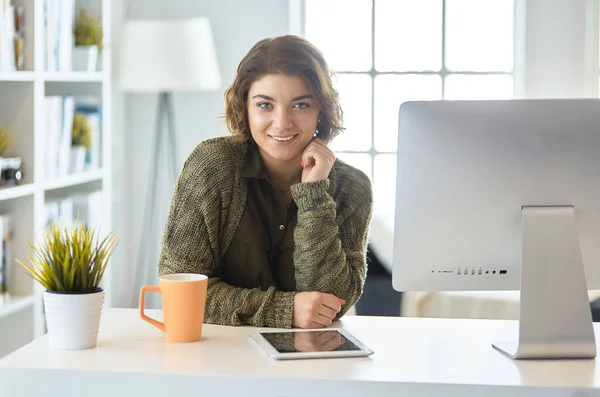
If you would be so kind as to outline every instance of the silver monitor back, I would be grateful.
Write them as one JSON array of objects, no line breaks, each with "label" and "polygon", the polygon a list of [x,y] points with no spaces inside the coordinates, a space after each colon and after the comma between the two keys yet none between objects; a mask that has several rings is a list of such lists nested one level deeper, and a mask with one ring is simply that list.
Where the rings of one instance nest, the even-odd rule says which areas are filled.
[{"label": "silver monitor back", "polygon": [[522,250],[522,206],[573,206],[588,289],[600,289],[600,101],[596,99],[546,99],[539,100],[406,102],[400,107],[393,271],[393,288],[400,291],[473,290],[516,290],[520,289]]}]

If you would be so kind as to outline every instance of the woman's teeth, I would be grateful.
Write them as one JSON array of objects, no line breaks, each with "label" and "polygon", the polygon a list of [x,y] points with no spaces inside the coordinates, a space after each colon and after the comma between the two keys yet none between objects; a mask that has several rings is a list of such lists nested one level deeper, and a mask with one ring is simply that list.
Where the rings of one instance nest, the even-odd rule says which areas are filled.
[{"label": "woman's teeth", "polygon": [[288,141],[294,138],[295,136],[296,135],[288,137],[282,138],[284,137],[279,137],[271,136],[274,140],[282,142],[284,141]]}]

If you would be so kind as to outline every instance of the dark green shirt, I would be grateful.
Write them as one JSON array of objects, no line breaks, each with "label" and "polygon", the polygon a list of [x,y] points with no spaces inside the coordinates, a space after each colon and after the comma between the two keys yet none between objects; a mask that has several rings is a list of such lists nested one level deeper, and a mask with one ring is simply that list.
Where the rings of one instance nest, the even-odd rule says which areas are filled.
[{"label": "dark green shirt", "polygon": [[280,191],[270,182],[256,144],[251,141],[245,162],[245,168],[242,174],[247,181],[248,190],[245,209],[238,228],[221,264],[218,277],[223,281],[236,287],[251,288],[259,287],[263,290],[274,287],[281,291],[292,291],[296,289],[294,276],[295,272],[293,257],[294,247],[294,230],[297,220],[297,207],[295,203],[288,205],[285,201],[284,193]]}]

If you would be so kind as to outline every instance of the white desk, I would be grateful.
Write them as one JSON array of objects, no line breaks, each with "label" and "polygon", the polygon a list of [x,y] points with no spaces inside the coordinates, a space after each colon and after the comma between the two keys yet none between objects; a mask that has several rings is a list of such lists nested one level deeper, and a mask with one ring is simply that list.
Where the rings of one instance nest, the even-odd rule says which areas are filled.
[{"label": "white desk", "polygon": [[[348,316],[341,324],[376,352],[368,358],[330,359],[279,362],[269,359],[247,335],[253,328],[204,325],[203,341],[190,344],[167,343],[161,332],[139,319],[135,309],[105,309],[102,318],[98,348],[79,351],[48,350],[45,336],[0,360],[0,395],[9,397],[28,396],[145,396],[285,396],[487,396],[600,396],[600,369],[593,360],[549,361],[513,361],[491,348],[491,342],[511,339],[517,323],[509,321],[370,317]],[[158,317],[157,311],[150,311],[151,315]],[[600,334],[600,328],[596,328],[596,339]]]}]

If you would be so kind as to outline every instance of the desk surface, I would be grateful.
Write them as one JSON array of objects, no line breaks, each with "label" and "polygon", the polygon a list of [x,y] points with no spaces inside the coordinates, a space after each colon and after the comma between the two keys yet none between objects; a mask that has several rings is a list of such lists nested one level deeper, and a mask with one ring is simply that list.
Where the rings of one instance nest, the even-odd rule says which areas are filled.
[{"label": "desk surface", "polygon": [[[518,324],[511,321],[373,317],[348,316],[334,326],[343,326],[376,353],[366,358],[297,360],[280,362],[270,359],[248,335],[257,328],[204,325],[202,342],[179,344],[167,342],[162,332],[139,319],[136,309],[104,309],[97,348],[77,351],[49,350],[46,335],[0,360],[0,395],[8,389],[8,396],[32,395],[59,396],[80,395],[84,389],[86,396],[126,395],[165,396],[194,391],[194,395],[235,395],[286,396],[321,395],[334,396],[394,395],[435,396],[499,396],[509,393],[513,396],[571,396],[578,389],[587,396],[600,395],[600,371],[595,360],[529,361],[513,361],[492,348],[492,342],[513,340]],[[151,316],[160,318],[160,311],[148,311]],[[600,334],[600,327],[596,327],[596,340]]]}]

